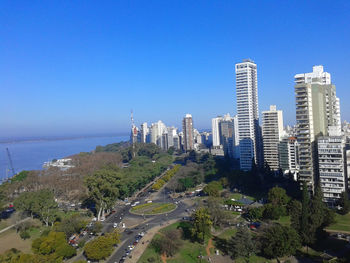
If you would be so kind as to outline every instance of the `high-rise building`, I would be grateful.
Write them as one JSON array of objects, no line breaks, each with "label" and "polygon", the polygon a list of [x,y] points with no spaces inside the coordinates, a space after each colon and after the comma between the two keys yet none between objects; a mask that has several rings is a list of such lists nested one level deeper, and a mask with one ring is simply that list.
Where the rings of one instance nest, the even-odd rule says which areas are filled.
[{"label": "high-rise building", "polygon": [[158,121],[158,122],[152,124],[150,130],[151,136],[151,143],[153,143],[159,146],[160,147],[162,147],[162,136],[166,131],[166,127],[164,123],[162,121]]},{"label": "high-rise building", "polygon": [[167,127],[168,141],[167,143],[169,148],[174,146],[174,136],[177,135],[177,129],[174,127]]},{"label": "high-rise building", "polygon": [[234,146],[235,142],[234,127],[234,122],[232,117],[228,114],[226,114],[220,122],[219,124],[220,142],[223,148],[223,150],[225,155],[231,157],[229,158],[234,158]]},{"label": "high-rise building", "polygon": [[335,86],[331,84],[331,78],[329,73],[323,71],[323,66],[313,66],[313,73],[295,74],[296,117],[297,127],[297,136],[299,144],[299,160],[300,166],[299,177],[300,181],[306,181],[311,191],[314,191],[314,186],[318,171],[317,170],[317,149],[316,142],[318,137],[323,136],[328,136],[329,126],[337,126],[340,122],[339,100],[336,96],[336,91]]},{"label": "high-rise building", "polygon": [[149,130],[147,124],[147,122],[143,122],[145,123],[141,124],[141,141],[142,143],[146,143],[147,141],[147,135],[149,134]]},{"label": "high-rise building", "polygon": [[330,204],[336,204],[341,197],[341,193],[346,191],[347,187],[347,169],[345,161],[346,160],[345,141],[342,136],[328,136],[318,138],[318,155],[319,177],[321,188],[323,193],[324,201]]},{"label": "high-rise building", "polygon": [[278,145],[283,133],[283,116],[281,110],[277,110],[275,105],[271,105],[270,110],[262,112],[262,132],[263,144],[264,160],[269,166],[273,171],[277,171],[279,168]]},{"label": "high-rise building", "polygon": [[233,118],[234,128],[234,157],[235,159],[239,159],[240,158],[239,141],[239,136],[238,121],[238,117],[236,114]]},{"label": "high-rise building", "polygon": [[296,137],[294,137],[284,136],[279,143],[278,147],[279,157],[279,167],[285,175],[289,174],[290,173],[292,174],[294,179],[297,180],[298,175],[299,171],[299,167],[298,146],[298,142]]},{"label": "high-rise building", "polygon": [[219,147],[221,145],[220,138],[220,133],[219,126],[220,122],[224,119],[220,116],[219,116],[215,118],[212,118],[212,135],[213,147]]},{"label": "high-rise building", "polygon": [[184,151],[190,151],[194,149],[194,137],[193,122],[192,115],[187,113],[183,120],[183,137],[184,135],[183,141]]},{"label": "high-rise building", "polygon": [[261,132],[259,124],[258,99],[257,74],[257,65],[251,60],[243,60],[243,62],[235,64],[236,80],[237,106],[238,124],[240,152],[240,166],[242,170],[252,170],[253,159],[258,166],[262,166]]}]

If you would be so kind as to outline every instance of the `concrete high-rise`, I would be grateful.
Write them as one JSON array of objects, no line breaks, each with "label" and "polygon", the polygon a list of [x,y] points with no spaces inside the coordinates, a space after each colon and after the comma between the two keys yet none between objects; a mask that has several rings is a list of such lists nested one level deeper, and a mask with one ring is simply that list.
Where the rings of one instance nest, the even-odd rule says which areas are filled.
[{"label": "concrete high-rise", "polygon": [[275,105],[271,105],[270,110],[262,112],[262,132],[263,144],[264,160],[269,166],[273,171],[277,171],[279,168],[278,145],[282,137],[283,131],[283,115],[281,110],[277,110]]},{"label": "concrete high-rise", "polygon": [[335,86],[331,84],[331,77],[329,73],[323,71],[323,66],[313,66],[313,73],[295,74],[295,86],[296,108],[297,136],[299,144],[299,162],[300,166],[299,177],[300,181],[306,181],[311,191],[314,191],[314,186],[318,172],[316,160],[317,160],[317,149],[316,142],[318,137],[323,136],[328,136],[328,131],[330,126],[337,126],[340,122],[339,100],[336,96],[336,91]]},{"label": "concrete high-rise", "polygon": [[251,60],[243,60],[243,62],[235,64],[236,80],[237,109],[240,152],[240,165],[241,169],[247,171],[252,169],[253,159],[258,166],[262,166],[261,131],[259,124],[258,99],[257,74],[257,65]]},{"label": "concrete high-rise", "polygon": [[192,115],[187,113],[183,120],[183,144],[184,150],[185,152],[190,151],[194,149],[194,135],[193,122]]},{"label": "concrete high-rise", "polygon": [[235,139],[234,130],[235,132],[234,125],[234,118],[231,117],[229,113],[225,115],[219,123],[220,144],[221,144],[225,155],[231,157],[229,158],[234,158],[234,149]]},{"label": "concrete high-rise", "polygon": [[347,169],[345,159],[346,161],[345,141],[342,136],[328,136],[318,138],[318,155],[319,177],[321,188],[323,193],[324,201],[330,204],[335,205],[341,197],[341,193],[346,191],[347,187]]},{"label": "concrete high-rise", "polygon": [[220,140],[220,128],[219,126],[220,122],[224,119],[220,116],[219,116],[215,118],[212,118],[212,135],[213,147],[219,147],[221,145]]},{"label": "concrete high-rise", "polygon": [[294,179],[297,180],[298,175],[299,171],[299,161],[298,146],[298,142],[296,137],[284,136],[279,143],[278,147],[279,155],[279,167],[285,175],[289,174],[290,173],[292,174]]},{"label": "concrete high-rise", "polygon": [[147,124],[147,122],[143,122],[145,123],[141,124],[141,141],[142,143],[146,143],[147,141],[147,135],[149,134],[149,130]]}]

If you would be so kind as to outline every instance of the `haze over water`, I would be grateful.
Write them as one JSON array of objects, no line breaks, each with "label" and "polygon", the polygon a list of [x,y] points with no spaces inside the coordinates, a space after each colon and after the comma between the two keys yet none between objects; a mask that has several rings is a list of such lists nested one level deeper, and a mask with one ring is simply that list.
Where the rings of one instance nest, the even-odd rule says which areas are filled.
[{"label": "haze over water", "polygon": [[[0,143],[0,181],[6,177],[6,171],[9,167],[9,163],[6,151],[6,147],[9,149],[16,174],[17,173],[23,170],[34,170],[41,169],[44,162],[65,157],[82,152],[89,152],[95,149],[99,145],[105,145],[128,140],[130,136],[101,136],[97,137],[70,138],[64,139],[65,138],[47,140],[47,139],[42,140],[38,139],[34,140],[13,140],[10,142],[4,142]],[[12,172],[8,172],[9,177]]]}]

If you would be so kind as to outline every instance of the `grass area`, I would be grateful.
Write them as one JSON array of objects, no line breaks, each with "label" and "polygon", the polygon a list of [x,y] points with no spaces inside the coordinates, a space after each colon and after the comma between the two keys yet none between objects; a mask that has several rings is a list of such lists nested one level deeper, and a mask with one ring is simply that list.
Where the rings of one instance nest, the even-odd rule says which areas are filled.
[{"label": "grass area", "polygon": [[[251,257],[250,255],[248,262],[251,263],[259,263],[276,262],[276,260],[269,260],[263,257],[258,256],[256,255],[252,255]],[[247,262],[246,259],[242,258],[237,258],[239,259],[235,259],[235,263],[245,263]]]},{"label": "grass area", "polygon": [[237,231],[237,229],[235,228],[232,228],[228,229],[224,231],[219,235],[218,236],[219,238],[224,239],[228,239],[235,235]]},{"label": "grass area", "polygon": [[[198,256],[201,255],[206,256],[206,251],[205,249],[208,243],[208,239],[204,244],[194,243],[187,239],[185,239],[178,253],[177,253],[171,258],[167,258],[167,263],[198,263]],[[148,246],[138,261],[138,263],[147,263],[151,262],[160,263],[162,262],[160,257],[157,253],[152,247],[153,246],[149,245]],[[187,226],[190,224],[187,222],[178,222],[161,229],[160,232],[163,232],[169,230],[175,229],[181,226]],[[159,234],[157,234],[153,237],[155,238],[159,237]],[[150,258],[153,258],[154,261],[149,261]],[[208,262],[204,259],[202,259],[202,262]]]},{"label": "grass area", "polygon": [[290,216],[283,216],[278,220],[274,220],[274,222],[278,223],[284,226],[290,226],[291,222],[290,220]]},{"label": "grass area", "polygon": [[350,232],[350,213],[349,213],[345,215],[336,214],[335,223],[326,228],[326,230],[330,230],[342,232],[342,231],[349,232]]},{"label": "grass area", "polygon": [[133,207],[130,211],[136,214],[138,214],[143,215],[141,214],[148,215],[157,214],[170,212],[176,208],[176,205],[172,203],[150,203],[146,204],[143,204]]},{"label": "grass area", "polygon": [[10,249],[13,248],[20,250],[25,253],[30,253],[31,251],[31,239],[26,240],[22,240],[19,236],[14,229],[12,229],[0,234],[0,254],[4,253],[5,251]]},{"label": "grass area", "polygon": [[0,230],[1,230],[7,227],[8,225],[8,224],[5,220],[1,220],[3,221],[0,221]]},{"label": "grass area", "polygon": [[131,208],[131,211],[136,211],[141,209],[146,208],[153,205],[152,203],[144,203],[146,204],[141,204]]},{"label": "grass area", "polygon": [[251,200],[255,201],[255,198],[250,196],[245,195],[238,193],[234,193],[230,195],[230,199],[235,199],[236,201],[243,198],[247,198]]}]

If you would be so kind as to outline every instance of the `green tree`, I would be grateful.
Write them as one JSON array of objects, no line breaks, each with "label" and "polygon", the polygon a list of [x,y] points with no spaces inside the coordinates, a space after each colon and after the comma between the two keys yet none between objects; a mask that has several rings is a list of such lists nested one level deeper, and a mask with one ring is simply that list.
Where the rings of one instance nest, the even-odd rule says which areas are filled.
[{"label": "green tree", "polygon": [[203,188],[204,193],[208,194],[209,196],[218,197],[219,197],[219,193],[222,189],[222,186],[220,182],[216,181],[212,181]]},{"label": "green tree", "polygon": [[346,192],[342,192],[341,197],[339,204],[341,207],[341,211],[340,209],[341,214],[345,215],[346,214],[350,212],[350,202],[348,197],[348,193],[345,191]]},{"label": "green tree", "polygon": [[76,254],[76,253],[75,249],[68,245],[65,234],[62,232],[56,232],[52,231],[46,236],[40,237],[36,239],[32,242],[32,249],[35,254],[40,255],[44,255],[49,256],[53,258],[60,259],[65,259],[70,258]]},{"label": "green tree", "polygon": [[209,211],[211,222],[212,220],[213,225],[218,226],[224,223],[227,218],[227,214],[223,208],[222,210],[222,203],[220,198],[210,197],[209,197],[207,201],[208,213]]},{"label": "green tree", "polygon": [[247,228],[243,227],[239,227],[237,232],[236,235],[231,238],[229,242],[228,251],[232,257],[233,258],[243,257],[248,262],[249,262],[249,258],[252,254],[257,253],[257,247],[255,243],[253,242],[250,231]]},{"label": "green tree", "polygon": [[35,210],[36,202],[35,197],[35,193],[33,192],[24,192],[18,197],[14,200],[14,205],[18,211],[26,212],[27,213],[33,218]]},{"label": "green tree", "polygon": [[302,195],[302,206],[300,220],[300,226],[299,233],[301,240],[303,244],[308,245],[312,244],[314,240],[314,237],[312,233],[309,219],[310,215],[310,209],[309,205],[310,201],[308,189],[306,182],[303,182]]},{"label": "green tree", "polygon": [[288,203],[290,199],[286,193],[285,189],[276,186],[276,187],[271,188],[268,193],[268,201],[274,205],[277,206],[284,206]]},{"label": "green tree", "polygon": [[291,227],[293,227],[299,234],[300,232],[300,221],[302,210],[302,204],[298,201],[296,200],[292,200],[289,205],[289,212],[291,219]]},{"label": "green tree", "polygon": [[103,169],[94,173],[93,175],[87,176],[85,182],[88,189],[90,198],[95,202],[97,211],[97,217],[99,222],[101,217],[104,210],[111,208],[114,203],[119,196],[119,190],[117,186],[119,179],[120,181],[120,176],[116,171],[107,169]]},{"label": "green tree", "polygon": [[168,230],[163,233],[164,234],[159,237],[154,239],[151,244],[154,249],[160,254],[164,254],[169,257],[173,256],[179,249],[182,243],[181,237],[182,233],[180,229],[174,229],[172,230]]},{"label": "green tree", "polygon": [[91,260],[95,260],[98,261],[106,258],[111,255],[111,254],[113,250],[113,241],[109,238],[105,236],[100,236],[85,245],[84,252],[87,258]]},{"label": "green tree", "polygon": [[65,233],[67,237],[69,237],[75,233],[79,233],[81,229],[82,229],[86,226],[87,222],[87,221],[82,218],[79,214],[75,214],[71,216],[63,219],[61,222],[56,225],[55,224],[55,229],[59,232],[63,232]]},{"label": "green tree", "polygon": [[49,224],[53,225],[53,224],[57,218],[58,205],[57,204],[55,200],[53,192],[49,190],[42,190],[37,192],[36,193],[35,199],[36,203],[35,210],[34,212],[39,215],[46,225],[47,226],[49,226]]},{"label": "green tree", "polygon": [[264,205],[263,216],[265,219],[276,220],[277,220],[282,216],[286,215],[286,208],[283,206],[274,205],[271,203],[269,203]]},{"label": "green tree", "polygon": [[210,216],[207,209],[205,208],[198,208],[200,209],[196,210],[192,217],[193,217],[193,224],[191,230],[191,232],[192,238],[202,243],[204,242],[206,236],[210,235],[210,230],[212,223],[211,219],[210,221]]},{"label": "green tree", "polygon": [[32,217],[35,215],[39,216],[42,221],[44,221],[47,227],[50,223],[52,225],[55,221],[57,217],[57,209],[58,207],[56,202],[52,191],[46,189],[35,192],[26,192],[21,194],[14,202],[15,206],[18,210],[23,211],[29,213]]},{"label": "green tree", "polygon": [[264,208],[265,207],[255,207],[257,208],[252,208],[248,210],[248,215],[250,219],[255,220],[261,220],[263,218]]},{"label": "green tree", "polygon": [[293,228],[277,224],[265,230],[262,239],[262,250],[265,255],[270,258],[276,258],[286,256],[294,255],[296,251],[301,245],[298,234]]}]

